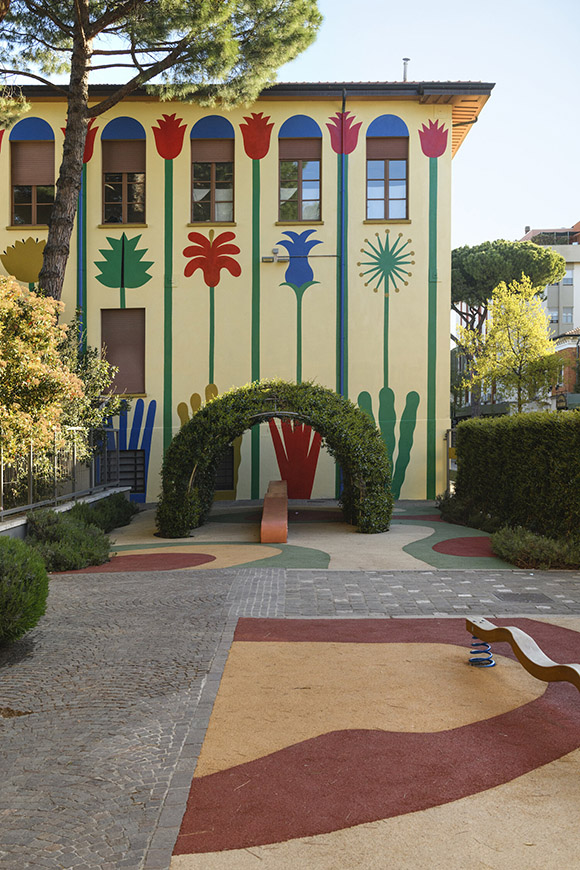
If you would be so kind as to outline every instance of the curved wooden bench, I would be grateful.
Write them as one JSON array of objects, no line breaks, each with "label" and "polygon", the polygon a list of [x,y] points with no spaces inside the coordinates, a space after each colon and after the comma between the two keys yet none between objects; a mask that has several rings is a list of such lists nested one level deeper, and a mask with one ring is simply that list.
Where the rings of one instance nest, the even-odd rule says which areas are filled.
[{"label": "curved wooden bench", "polygon": [[466,629],[482,641],[493,642],[506,642],[510,644],[518,660],[529,673],[536,678],[546,682],[559,681],[572,682],[580,691],[580,664],[562,664],[555,662],[546,656],[531,636],[514,626],[506,627],[498,627],[484,618],[466,619]]},{"label": "curved wooden bench", "polygon": [[288,509],[287,482],[282,480],[270,481],[264,499],[260,535],[261,543],[286,543],[288,534]]}]

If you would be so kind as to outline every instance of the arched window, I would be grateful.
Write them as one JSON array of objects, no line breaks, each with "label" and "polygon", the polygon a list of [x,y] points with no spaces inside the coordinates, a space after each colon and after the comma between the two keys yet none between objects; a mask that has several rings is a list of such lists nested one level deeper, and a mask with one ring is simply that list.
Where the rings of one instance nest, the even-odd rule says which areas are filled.
[{"label": "arched window", "polygon": [[321,217],[321,163],[322,133],[317,123],[306,115],[295,115],[285,121],[279,132],[279,221],[284,222],[306,222],[319,221]]},{"label": "arched window", "polygon": [[369,126],[366,139],[367,155],[367,200],[366,219],[393,220],[408,218],[408,154],[409,132],[405,122],[396,115],[382,115],[375,119]]},{"label": "arched window", "polygon": [[49,124],[40,118],[30,117],[22,120],[13,127],[10,134],[11,166],[11,225],[49,225],[55,192],[55,166],[54,134]]},{"label": "arched window", "polygon": [[145,158],[146,135],[143,127],[137,120],[127,117],[120,117],[108,122],[102,133],[103,205],[103,224],[145,223]]},{"label": "arched window", "polygon": [[234,128],[228,120],[220,116],[209,116],[199,120],[191,129],[192,201],[192,222],[233,222],[234,216]]}]

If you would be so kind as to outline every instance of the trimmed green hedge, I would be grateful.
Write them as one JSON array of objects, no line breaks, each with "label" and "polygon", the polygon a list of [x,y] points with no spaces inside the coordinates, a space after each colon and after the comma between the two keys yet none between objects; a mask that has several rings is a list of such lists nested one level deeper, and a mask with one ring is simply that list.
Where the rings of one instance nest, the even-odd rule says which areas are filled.
[{"label": "trimmed green hedge", "polygon": [[16,640],[36,625],[45,610],[48,591],[48,576],[41,557],[20,540],[2,536],[0,540],[0,644]]},{"label": "trimmed green hedge", "polygon": [[577,534],[580,527],[580,411],[527,413],[492,419],[478,418],[463,422],[457,427],[457,476],[455,486],[455,498],[465,512],[480,512],[491,517],[502,525],[519,526],[541,535],[556,538]]},{"label": "trimmed green hedge", "polygon": [[95,525],[87,524],[81,519],[75,519],[65,512],[59,513],[49,509],[33,511],[27,515],[27,523],[28,533],[25,541],[42,559],[48,571],[58,571],[77,570],[87,566],[105,563],[109,559],[110,541],[103,531]]},{"label": "trimmed green hedge", "polygon": [[139,508],[127,499],[123,493],[117,493],[92,503],[84,502],[77,502],[68,513],[69,517],[88,525],[95,525],[107,534],[115,529],[129,524],[134,516],[139,512]]},{"label": "trimmed green hedge", "polygon": [[222,394],[199,410],[174,438],[165,454],[162,470],[162,493],[157,512],[157,528],[163,537],[183,537],[206,520],[212,504],[217,467],[224,452],[234,439],[259,422],[259,415],[279,409],[281,418],[285,411],[296,413],[322,436],[323,444],[342,469],[343,477],[342,508],[347,521],[357,525],[360,532],[371,533],[388,531],[392,510],[388,454],[379,431],[365,412],[333,391],[310,383],[291,383],[278,380],[263,380]]}]

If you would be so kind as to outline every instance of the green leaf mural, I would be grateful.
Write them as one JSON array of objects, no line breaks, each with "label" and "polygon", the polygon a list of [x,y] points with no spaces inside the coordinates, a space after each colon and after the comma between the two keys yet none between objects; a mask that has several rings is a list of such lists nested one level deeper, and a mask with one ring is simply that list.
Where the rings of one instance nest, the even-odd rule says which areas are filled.
[{"label": "green leaf mural", "polygon": [[[398,452],[395,463],[394,458],[396,446],[396,423],[395,396],[392,389],[384,387],[379,393],[378,426],[388,451],[392,483],[391,488],[392,494],[395,499],[399,498],[402,485],[404,481],[413,443],[418,409],[420,398],[416,391],[412,391],[407,394],[405,408],[401,416],[399,427]],[[375,422],[372,399],[369,393],[365,391],[358,395],[358,404],[371,418]]]},{"label": "green leaf mural", "polygon": [[153,261],[143,261],[143,257],[147,252],[148,248],[138,249],[137,247],[142,235],[129,239],[124,232],[119,239],[107,237],[110,248],[99,250],[105,259],[100,262],[94,262],[102,274],[96,276],[98,281],[107,287],[120,289],[120,308],[126,308],[126,289],[139,288],[148,282],[152,276],[148,274],[148,269],[153,265]]}]

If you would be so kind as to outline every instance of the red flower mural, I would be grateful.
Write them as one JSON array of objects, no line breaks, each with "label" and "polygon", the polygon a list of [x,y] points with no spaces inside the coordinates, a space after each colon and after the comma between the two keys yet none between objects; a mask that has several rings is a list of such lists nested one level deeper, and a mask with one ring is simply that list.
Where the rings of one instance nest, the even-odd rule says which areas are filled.
[{"label": "red flower mural", "polygon": [[171,115],[163,114],[161,119],[157,119],[158,127],[154,126],[152,128],[158,153],[163,158],[167,160],[171,160],[177,157],[181,153],[186,125],[181,123],[183,119],[177,118],[175,112]]},{"label": "red flower mural", "polygon": [[244,146],[247,156],[253,159],[261,159],[267,155],[269,149],[271,133],[274,124],[269,122],[271,116],[264,116],[263,113],[251,113],[250,117],[244,117],[245,124],[240,124],[240,129],[243,136]]},{"label": "red flower mural", "polygon": [[420,137],[422,150],[425,156],[432,158],[438,158],[445,152],[447,145],[448,131],[444,126],[442,122],[439,127],[439,122],[428,120],[428,128],[424,123],[418,132]]},{"label": "red flower mural", "polygon": [[321,445],[321,436],[309,426],[297,421],[292,421],[285,419],[281,420],[282,439],[274,419],[269,419],[269,425],[281,476],[288,483],[288,497],[296,499],[310,499]]},{"label": "red flower mural", "polygon": [[0,149],[1,151],[2,142],[5,131],[4,129],[0,129]]},{"label": "red flower mural", "polygon": [[[90,118],[88,124],[83,157],[83,164],[88,163],[93,156],[95,139],[99,128],[93,126],[96,118]],[[66,128],[61,128],[64,135],[66,135]]]},{"label": "red flower mural", "polygon": [[337,112],[326,125],[330,133],[331,145],[336,154],[349,154],[353,152],[357,145],[359,132],[362,122],[354,124],[355,116],[348,112]]},{"label": "red flower mural", "polygon": [[188,239],[195,244],[185,248],[183,252],[184,256],[193,258],[187,264],[184,271],[184,276],[189,277],[198,269],[202,269],[205,283],[210,288],[218,286],[220,278],[221,269],[227,269],[235,278],[241,274],[241,266],[231,255],[240,254],[239,246],[229,243],[236,237],[233,232],[223,232],[214,238],[214,230],[210,230],[209,239],[199,232],[192,232],[188,234]]}]

